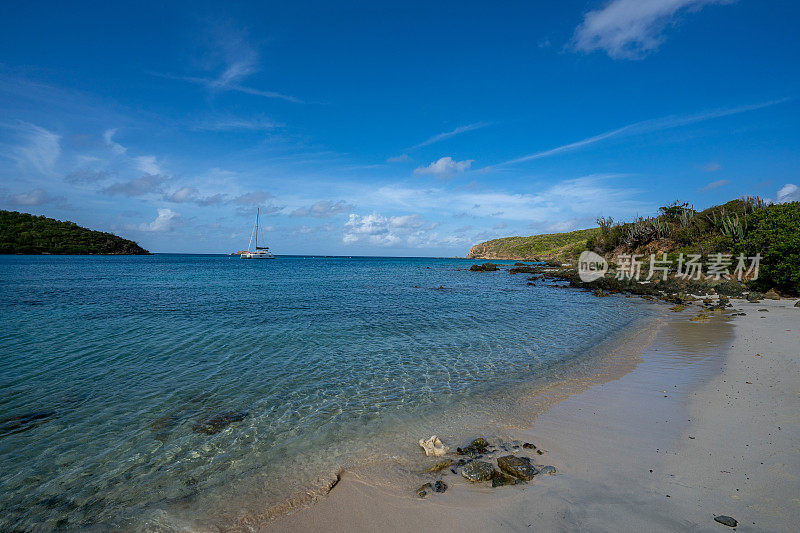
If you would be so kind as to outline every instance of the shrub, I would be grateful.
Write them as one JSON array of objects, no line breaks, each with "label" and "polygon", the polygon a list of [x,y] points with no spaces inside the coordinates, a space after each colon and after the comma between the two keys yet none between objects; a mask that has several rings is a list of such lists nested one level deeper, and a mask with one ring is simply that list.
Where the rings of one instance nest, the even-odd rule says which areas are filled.
[{"label": "shrub", "polygon": [[800,202],[782,203],[755,210],[748,218],[748,231],[741,244],[745,253],[752,256],[759,252],[762,256],[758,279],[750,284],[757,289],[775,288],[784,293],[793,294],[800,294]]}]

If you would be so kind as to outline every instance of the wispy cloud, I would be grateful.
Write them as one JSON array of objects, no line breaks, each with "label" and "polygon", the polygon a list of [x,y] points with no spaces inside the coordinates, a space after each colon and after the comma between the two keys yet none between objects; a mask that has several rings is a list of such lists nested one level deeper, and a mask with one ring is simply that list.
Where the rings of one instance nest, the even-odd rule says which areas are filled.
[{"label": "wispy cloud", "polygon": [[46,205],[56,205],[59,207],[68,207],[66,200],[63,196],[53,195],[42,189],[36,189],[22,193],[10,194],[6,193],[5,189],[0,189],[0,205],[8,207],[22,208]]},{"label": "wispy cloud", "polygon": [[450,131],[437,134],[410,148],[412,150],[416,149],[436,143],[446,140],[462,133],[473,131],[487,126],[490,124],[483,122],[479,122],[458,127]]},{"label": "wispy cloud", "polygon": [[162,192],[164,185],[167,180],[165,176],[154,174],[148,174],[144,176],[126,181],[114,183],[100,190],[104,194],[111,196],[119,195],[129,197],[139,197]]},{"label": "wispy cloud", "polygon": [[155,73],[152,74],[170,79],[180,80],[203,86],[212,93],[233,91],[251,95],[284,100],[295,103],[303,103],[299,99],[279,92],[259,89],[243,85],[243,81],[260,70],[259,63],[259,52],[248,42],[246,30],[236,30],[226,27],[216,27],[211,32],[212,46],[207,58],[211,70],[216,70],[216,75],[211,77],[175,75],[171,74]]},{"label": "wispy cloud", "polygon": [[265,118],[250,118],[228,117],[219,117],[197,123],[193,128],[204,131],[253,131],[270,130],[284,126],[284,124],[275,122]]},{"label": "wispy cloud", "polygon": [[715,172],[721,169],[721,165],[719,163],[715,162],[710,162],[702,167],[703,170],[710,173]]},{"label": "wispy cloud", "polygon": [[800,187],[794,184],[786,183],[777,193],[776,203],[783,203],[800,201]]},{"label": "wispy cloud", "polygon": [[139,156],[135,158],[136,168],[142,172],[150,175],[154,175],[161,174],[162,170],[159,164],[158,164],[156,156],[148,155],[144,156]]},{"label": "wispy cloud", "polygon": [[729,184],[730,184],[730,181],[726,179],[719,180],[713,181],[702,187],[697,190],[703,192],[708,192]]},{"label": "wispy cloud", "polygon": [[307,207],[301,207],[295,210],[290,213],[291,216],[306,217],[325,218],[333,216],[337,214],[345,213],[354,207],[341,199],[335,203],[330,201],[319,201]]},{"label": "wispy cloud", "polygon": [[42,127],[26,122],[20,121],[12,124],[0,124],[0,126],[12,130],[18,138],[19,142],[16,146],[9,147],[6,153],[12,159],[16,161],[19,166],[31,168],[39,173],[46,174],[52,172],[53,168],[61,153],[61,136]]},{"label": "wispy cloud", "polygon": [[113,140],[114,135],[117,133],[117,128],[108,129],[104,132],[103,137],[105,144],[111,149],[114,154],[119,155],[124,154],[127,150],[125,147],[118,143]]},{"label": "wispy cloud", "polygon": [[679,127],[714,119],[761,109],[789,101],[787,98],[762,103],[712,111],[690,115],[680,116],[672,116],[642,121],[631,124],[571,143],[546,150],[533,153],[501,163],[493,166],[510,165],[543,158],[579,149],[611,138],[663,130]]},{"label": "wispy cloud", "polygon": [[448,156],[433,162],[426,166],[415,169],[414,173],[419,175],[428,174],[432,174],[442,178],[446,178],[457,172],[463,172],[469,169],[474,161],[474,160],[455,161],[452,157]]},{"label": "wispy cloud", "polygon": [[583,21],[575,31],[572,44],[576,50],[586,52],[602,50],[615,59],[639,59],[660,46],[665,40],[663,32],[681,12],[700,10],[704,5],[731,3],[732,0],[612,0],[599,9],[586,13]]}]

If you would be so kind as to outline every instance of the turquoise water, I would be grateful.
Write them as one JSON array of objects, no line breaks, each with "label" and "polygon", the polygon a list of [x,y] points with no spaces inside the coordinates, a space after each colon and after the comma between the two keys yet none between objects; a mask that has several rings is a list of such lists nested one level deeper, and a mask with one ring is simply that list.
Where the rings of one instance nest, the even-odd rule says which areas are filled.
[{"label": "turquoise water", "polygon": [[644,309],[623,298],[597,298],[585,292],[525,284],[526,275],[468,272],[473,261],[459,259],[283,257],[274,260],[248,261],[226,256],[159,255],[139,257],[0,256],[0,387],[0,529],[169,526],[188,517],[217,524],[255,498],[262,507],[280,502],[288,493],[354,459],[361,444],[396,438],[400,432],[421,436],[423,423],[452,406],[474,401],[548,375],[552,366],[575,357],[640,316]]}]

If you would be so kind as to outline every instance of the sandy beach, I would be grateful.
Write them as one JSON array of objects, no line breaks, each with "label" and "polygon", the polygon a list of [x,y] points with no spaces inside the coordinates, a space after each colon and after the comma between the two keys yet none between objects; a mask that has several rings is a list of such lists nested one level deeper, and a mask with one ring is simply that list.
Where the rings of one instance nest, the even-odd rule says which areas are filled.
[{"label": "sandy beach", "polygon": [[[699,309],[696,305],[671,315],[615,373],[587,385],[546,392],[557,401],[525,427],[508,427],[510,438],[533,443],[545,452],[539,456],[517,448],[512,452],[531,457],[535,464],[556,466],[557,475],[539,475],[529,484],[492,488],[490,483],[473,484],[456,474],[443,476],[450,489],[418,499],[412,486],[387,485],[361,473],[346,471],[331,493],[318,503],[272,522],[265,531],[421,531],[505,530],[590,531],[721,531],[729,529],[713,520],[719,514],[736,518],[739,531],[795,531],[800,504],[800,464],[797,458],[800,435],[800,312],[793,299],[752,303],[734,299],[732,311],[741,310],[746,316],[715,315],[709,323],[689,321]],[[533,398],[520,403],[522,407],[547,401]]]}]

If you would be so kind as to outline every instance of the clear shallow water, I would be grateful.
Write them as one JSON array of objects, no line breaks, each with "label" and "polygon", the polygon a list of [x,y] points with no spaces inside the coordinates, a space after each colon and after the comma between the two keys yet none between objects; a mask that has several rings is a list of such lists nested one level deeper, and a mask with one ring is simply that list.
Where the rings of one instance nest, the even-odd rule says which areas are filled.
[{"label": "clear shallow water", "polygon": [[[597,298],[587,292],[525,286],[526,275],[466,272],[472,261],[451,259],[281,257],[273,261],[249,261],[223,256],[160,255],[141,257],[41,257],[0,256],[0,420],[0,529],[77,528],[97,525],[132,528],[169,524],[171,518],[235,515],[242,501],[258,499],[260,507],[270,505],[363,452],[366,444],[406,431],[452,406],[468,404],[548,375],[554,365],[573,358],[640,317],[644,309],[623,298]],[[202,423],[222,414],[238,420],[211,435],[201,431]]]}]

